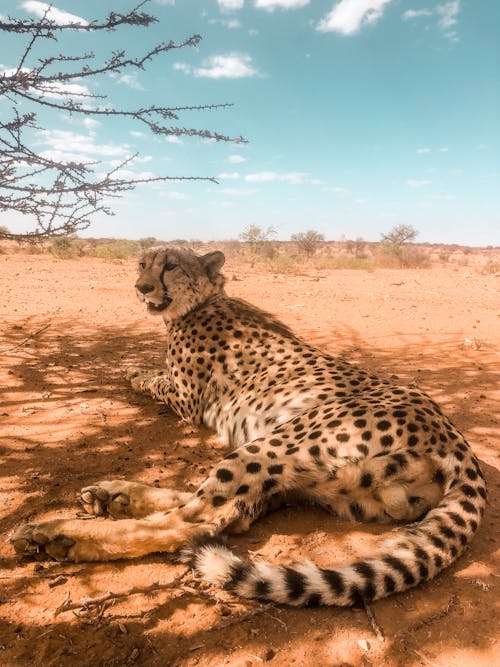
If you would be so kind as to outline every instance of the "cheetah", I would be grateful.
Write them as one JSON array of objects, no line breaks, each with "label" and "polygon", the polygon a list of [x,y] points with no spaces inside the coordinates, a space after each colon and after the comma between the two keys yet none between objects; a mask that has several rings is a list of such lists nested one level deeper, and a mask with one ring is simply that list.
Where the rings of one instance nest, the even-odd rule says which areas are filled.
[{"label": "cheetah", "polygon": [[[150,313],[163,319],[167,332],[166,368],[156,371],[129,369],[128,376],[133,388],[167,404],[180,418],[212,428],[231,449],[194,493],[119,480],[103,481],[82,489],[79,498],[85,510],[92,515],[115,518],[92,521],[61,519],[19,526],[10,537],[16,552],[24,556],[42,551],[60,561],[105,561],[143,556],[151,552],[178,552],[205,580],[222,586],[240,596],[296,606],[331,605],[348,606],[398,593],[434,577],[460,556],[479,527],[486,501],[486,485],[478,462],[464,438],[430,397],[418,389],[399,386],[304,342],[273,316],[243,301],[226,296],[221,269],[226,258],[218,251],[199,256],[184,249],[164,247],[149,250],[140,260],[136,291]],[[345,519],[397,524],[374,552],[335,568],[322,568],[310,561],[287,565],[249,560],[231,552],[221,534],[245,531],[276,502],[290,494]]]}]

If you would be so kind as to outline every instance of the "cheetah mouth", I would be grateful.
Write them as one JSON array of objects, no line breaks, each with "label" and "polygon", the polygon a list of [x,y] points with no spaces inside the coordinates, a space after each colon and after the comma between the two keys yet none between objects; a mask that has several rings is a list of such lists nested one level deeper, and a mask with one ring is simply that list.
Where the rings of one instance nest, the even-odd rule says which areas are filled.
[{"label": "cheetah mouth", "polygon": [[172,303],[173,299],[165,295],[162,302],[158,304],[151,301],[144,297],[144,301],[147,305],[148,312],[153,313],[161,313]]}]

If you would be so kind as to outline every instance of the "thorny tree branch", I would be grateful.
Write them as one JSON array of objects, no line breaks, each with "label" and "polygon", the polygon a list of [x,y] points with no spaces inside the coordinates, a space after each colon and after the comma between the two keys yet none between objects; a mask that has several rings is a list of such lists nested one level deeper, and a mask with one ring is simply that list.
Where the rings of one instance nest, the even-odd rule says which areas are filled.
[{"label": "thorny tree branch", "polygon": [[41,129],[37,120],[38,109],[64,113],[83,118],[126,118],[135,120],[157,136],[191,136],[217,141],[241,143],[246,141],[241,137],[233,137],[205,129],[186,127],[178,123],[183,112],[204,111],[230,107],[228,103],[173,106],[152,105],[133,109],[122,109],[103,102],[106,96],[94,94],[75,82],[110,74],[115,75],[132,70],[143,70],[152,60],[173,50],[197,46],[202,38],[198,34],[177,43],[170,41],[158,44],[139,57],[129,57],[124,49],[115,51],[100,63],[93,52],[85,52],[78,55],[50,54],[35,60],[35,47],[43,47],[44,51],[62,35],[117,30],[124,26],[138,28],[151,26],[159,19],[141,10],[150,0],[144,0],[126,13],[110,12],[104,20],[85,21],[75,18],[74,22],[60,23],[50,18],[50,6],[40,20],[22,20],[11,17],[0,21],[0,32],[29,38],[15,66],[0,72],[0,102],[3,118],[9,118],[0,122],[0,213],[16,212],[29,217],[34,223],[34,231],[16,235],[0,225],[0,238],[37,241],[55,236],[71,234],[86,228],[97,213],[114,215],[106,202],[143,183],[202,180],[216,182],[215,178],[198,176],[136,176],[122,171],[138,154],[128,156],[117,166],[107,167],[99,161],[54,155],[38,151],[36,141]]}]

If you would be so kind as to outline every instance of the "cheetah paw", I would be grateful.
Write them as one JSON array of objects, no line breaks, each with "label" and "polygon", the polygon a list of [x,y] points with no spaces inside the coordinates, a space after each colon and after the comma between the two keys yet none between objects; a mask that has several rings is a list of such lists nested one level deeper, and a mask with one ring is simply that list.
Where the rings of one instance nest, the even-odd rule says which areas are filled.
[{"label": "cheetah paw", "polygon": [[131,506],[130,492],[133,483],[127,482],[123,480],[115,480],[111,481],[104,481],[82,488],[77,497],[84,510],[89,514],[96,516],[110,516],[116,519],[142,516],[142,513],[135,511],[133,505]]},{"label": "cheetah paw", "polygon": [[72,560],[71,554],[71,550],[76,541],[52,529],[57,526],[56,522],[47,522],[39,525],[25,524],[20,526],[13,531],[9,537],[9,540],[13,546],[17,555],[24,557],[35,557],[39,554],[45,554],[58,561],[63,561]]}]

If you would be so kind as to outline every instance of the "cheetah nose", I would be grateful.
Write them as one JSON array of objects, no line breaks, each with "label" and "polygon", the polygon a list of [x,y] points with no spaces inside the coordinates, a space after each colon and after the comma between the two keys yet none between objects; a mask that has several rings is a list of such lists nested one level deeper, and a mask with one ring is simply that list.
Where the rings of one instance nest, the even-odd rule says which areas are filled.
[{"label": "cheetah nose", "polygon": [[146,294],[154,290],[154,286],[144,283],[141,284],[137,283],[135,288],[143,294]]}]

